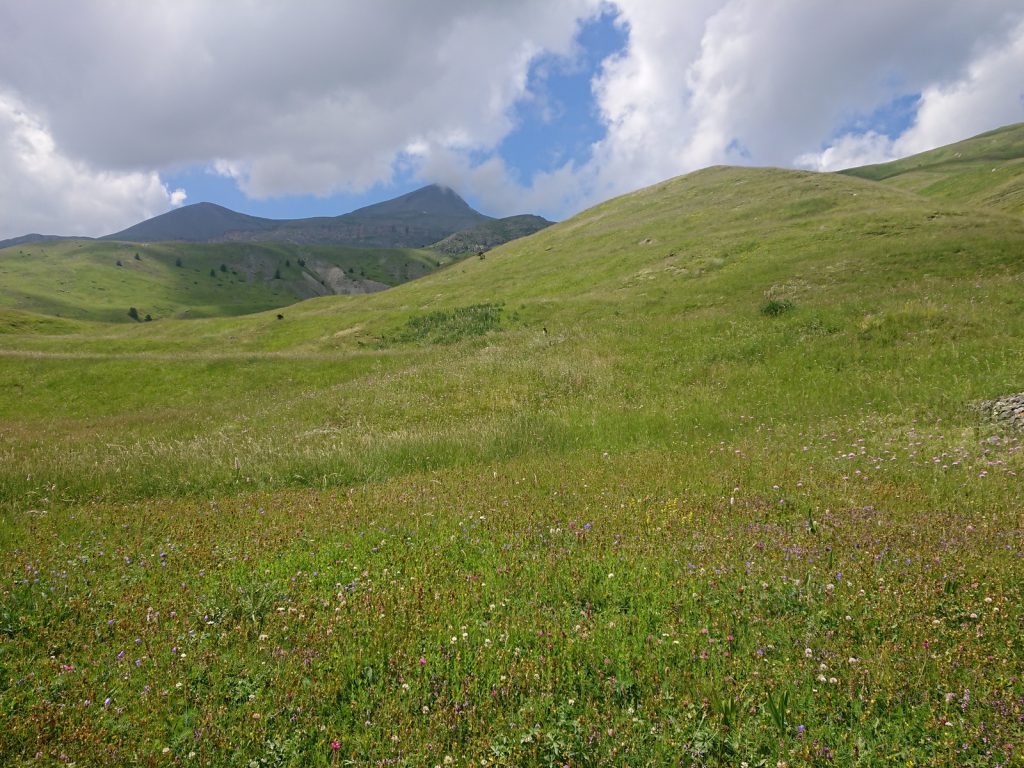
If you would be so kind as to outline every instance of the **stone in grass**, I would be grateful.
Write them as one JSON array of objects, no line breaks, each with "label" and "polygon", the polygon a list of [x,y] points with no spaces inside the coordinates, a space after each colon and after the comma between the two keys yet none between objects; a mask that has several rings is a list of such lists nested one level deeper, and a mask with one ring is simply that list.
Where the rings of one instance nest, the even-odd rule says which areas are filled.
[{"label": "stone in grass", "polygon": [[977,410],[988,418],[998,423],[1015,429],[1024,431],[1024,393],[1017,393],[990,400],[981,401],[977,403]]}]

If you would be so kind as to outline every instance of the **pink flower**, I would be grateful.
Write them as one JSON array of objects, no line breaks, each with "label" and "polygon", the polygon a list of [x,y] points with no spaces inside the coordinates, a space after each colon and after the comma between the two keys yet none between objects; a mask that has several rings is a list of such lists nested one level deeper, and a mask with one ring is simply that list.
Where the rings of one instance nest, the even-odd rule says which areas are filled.
[{"label": "pink flower", "polygon": [[340,750],[341,746],[340,742],[337,740],[332,740],[330,744],[331,750],[336,751]]},{"label": "pink flower", "polygon": [[419,665],[421,666],[425,666],[427,662],[427,661],[423,655],[419,659]]}]

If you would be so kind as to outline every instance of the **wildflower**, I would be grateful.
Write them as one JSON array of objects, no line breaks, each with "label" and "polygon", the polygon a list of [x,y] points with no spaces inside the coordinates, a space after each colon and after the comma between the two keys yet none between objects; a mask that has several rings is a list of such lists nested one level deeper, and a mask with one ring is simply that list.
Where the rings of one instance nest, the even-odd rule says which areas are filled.
[{"label": "wildflower", "polygon": [[419,659],[419,664],[421,667],[426,665],[427,661],[423,655]]},{"label": "wildflower", "polygon": [[812,658],[813,654],[813,653],[812,649],[808,647],[804,649],[804,656],[807,658]]},{"label": "wildflower", "polygon": [[337,740],[332,740],[330,744],[330,748],[334,751],[340,750],[341,746],[340,742]]}]

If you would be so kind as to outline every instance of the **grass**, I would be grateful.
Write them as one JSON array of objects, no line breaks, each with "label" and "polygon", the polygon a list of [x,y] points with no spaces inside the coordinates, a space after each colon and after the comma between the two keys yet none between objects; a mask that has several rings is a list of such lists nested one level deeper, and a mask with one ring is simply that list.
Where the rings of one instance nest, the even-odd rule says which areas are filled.
[{"label": "grass", "polygon": [[0,316],[0,473],[0,750],[5,764],[386,765],[1015,765],[1024,729],[1021,436],[982,420],[972,403],[1023,389],[1024,302],[1020,299],[1024,221],[1001,211],[930,199],[871,180],[786,171],[716,168],[611,201],[542,232],[380,294],[313,299],[276,314],[115,325],[6,313]]},{"label": "grass", "polygon": [[880,181],[933,198],[1001,210],[1020,216],[1024,214],[1024,123],[1004,127],[961,142],[894,162],[853,169],[844,173]]},{"label": "grass", "polygon": [[379,289],[419,277],[451,261],[450,257],[423,249],[361,248],[338,246],[302,246],[285,243],[125,243],[102,241],[69,240],[8,247],[0,252],[0,306],[45,315],[109,322],[131,322],[129,306],[155,319],[190,318],[242,315],[278,308],[312,296]]}]

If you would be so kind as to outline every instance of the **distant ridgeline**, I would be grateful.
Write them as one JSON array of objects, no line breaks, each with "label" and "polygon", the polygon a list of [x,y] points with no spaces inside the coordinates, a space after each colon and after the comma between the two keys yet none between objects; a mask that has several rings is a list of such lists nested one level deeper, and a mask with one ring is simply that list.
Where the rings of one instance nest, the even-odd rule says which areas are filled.
[{"label": "distant ridgeline", "polygon": [[[464,230],[472,232],[483,231],[486,235],[473,235],[468,238],[475,246],[483,237],[492,247],[514,237],[524,236],[551,224],[540,217],[528,216],[494,219],[473,209],[453,190],[433,184],[391,200],[369,206],[335,217],[318,217],[289,220],[278,220],[247,216],[210,203],[201,203],[176,209],[101,239],[137,242],[181,241],[200,242],[283,242],[311,245],[340,245],[388,248],[425,248]],[[455,255],[451,249],[445,249],[446,254]],[[471,247],[458,253],[473,252]]]},{"label": "distant ridgeline", "polygon": [[373,293],[427,274],[454,261],[535,232],[553,224],[539,216],[525,215],[496,219],[477,212],[451,189],[431,185],[394,199],[339,216],[284,220],[253,217],[207,202],[179,208],[99,239],[32,234],[0,242],[0,306],[60,317],[129,322],[148,315],[154,319],[246,314],[276,308],[319,295]]}]

